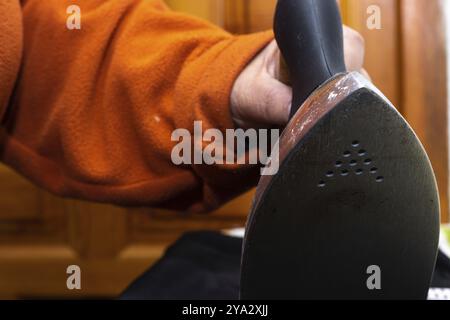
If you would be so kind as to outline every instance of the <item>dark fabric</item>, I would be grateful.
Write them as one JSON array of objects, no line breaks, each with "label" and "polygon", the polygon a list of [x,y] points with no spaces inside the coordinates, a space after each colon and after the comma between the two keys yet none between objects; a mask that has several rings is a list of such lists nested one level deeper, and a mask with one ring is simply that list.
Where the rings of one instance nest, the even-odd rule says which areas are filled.
[{"label": "dark fabric", "polygon": [[146,299],[182,299],[207,300],[224,299],[231,300],[238,299],[239,289],[239,274],[242,239],[229,237],[220,233],[204,231],[185,234],[168,249],[163,258],[139,278],[122,294],[121,299],[127,300],[134,299],[139,300]]},{"label": "dark fabric", "polygon": [[434,273],[431,287],[434,288],[450,288],[450,258],[445,255],[442,251],[439,251],[439,253],[437,259],[436,267]]},{"label": "dark fabric", "polygon": [[[120,298],[126,300],[132,299],[141,300],[165,299],[208,300],[226,299],[231,300],[239,299],[239,291],[240,262],[242,246],[242,239],[227,236],[219,233],[206,231],[185,234],[168,249],[162,259],[140,277],[124,292]],[[441,252],[439,252],[437,263],[431,287],[438,288],[450,288],[450,259]]]}]

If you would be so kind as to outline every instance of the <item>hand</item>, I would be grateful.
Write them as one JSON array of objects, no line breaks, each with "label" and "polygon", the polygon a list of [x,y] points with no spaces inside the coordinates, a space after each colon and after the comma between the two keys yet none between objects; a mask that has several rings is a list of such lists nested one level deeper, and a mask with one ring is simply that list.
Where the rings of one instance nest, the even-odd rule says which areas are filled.
[{"label": "hand", "polygon": [[[281,63],[281,55],[275,40],[274,40],[254,58],[238,77],[234,83],[231,95],[231,112],[234,123],[237,127],[246,128],[256,128],[278,126],[284,126],[288,123],[292,99],[292,89],[287,84],[289,82],[285,68]],[[344,26],[344,40],[345,62],[348,71],[358,71],[369,77],[363,68],[365,47],[363,38],[359,33],[348,27]]]}]

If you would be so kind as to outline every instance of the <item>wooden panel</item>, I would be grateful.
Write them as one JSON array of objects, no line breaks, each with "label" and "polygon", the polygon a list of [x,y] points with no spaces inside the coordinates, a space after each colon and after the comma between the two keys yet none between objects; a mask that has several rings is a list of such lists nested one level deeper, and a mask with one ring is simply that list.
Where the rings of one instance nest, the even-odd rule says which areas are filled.
[{"label": "wooden panel", "polygon": [[276,3],[276,0],[225,0],[225,28],[231,32],[241,34],[262,31],[267,30],[272,28],[274,11]]},{"label": "wooden panel", "polygon": [[0,245],[12,243],[25,243],[29,242],[36,243],[62,242],[64,238],[66,227],[67,217],[64,213],[64,209],[61,200],[37,188],[20,176],[4,166],[0,164],[0,174],[2,178],[0,181]]},{"label": "wooden panel", "polygon": [[129,225],[129,229],[131,233],[129,236],[133,243],[170,243],[174,241],[176,237],[187,231],[204,230],[220,230],[243,227],[250,208],[254,190],[234,200],[212,214],[206,215],[188,215],[158,210],[147,210],[149,209],[134,210],[133,215],[130,216]]},{"label": "wooden panel", "polygon": [[415,130],[423,143],[429,155],[436,174],[440,191],[442,217],[444,221],[449,221],[448,208],[448,131],[447,114],[448,110],[447,99],[447,70],[444,7],[442,0],[403,0],[401,4],[402,14],[403,76],[403,111],[407,119]]},{"label": "wooden panel", "polygon": [[[0,267],[0,279],[1,283],[0,298],[76,298],[99,297],[112,298],[117,297],[130,282],[148,268],[160,255],[164,248],[153,246],[142,252],[141,256],[130,255],[113,259],[80,259],[72,249],[66,247],[46,246],[22,247],[13,246],[0,249],[0,256],[2,256]],[[66,269],[71,264],[79,265],[81,269],[81,290],[67,290],[66,285],[67,276]]]},{"label": "wooden panel", "polygon": [[[369,73],[374,83],[392,102],[400,111],[402,110],[401,91],[400,49],[399,10],[399,4],[397,0],[341,0],[341,4],[343,19],[344,23],[349,26],[360,32],[365,39],[366,47],[365,68]],[[371,5],[377,5],[381,10],[381,29],[368,30],[367,26],[367,20],[369,16],[366,9]]]},{"label": "wooden panel", "polygon": [[[0,210],[0,220],[6,221],[9,220],[28,220],[37,218],[37,212],[33,209],[39,206],[39,192],[29,184],[29,182],[23,178],[11,173],[11,170],[0,164],[0,181],[5,182],[0,184],[0,199],[2,210]],[[11,198],[10,194],[16,195]]]},{"label": "wooden panel", "polygon": [[256,32],[261,31],[268,30],[273,28],[273,21],[276,3],[276,0],[263,0],[265,1],[257,0],[251,0],[249,6],[249,10],[250,14],[249,15],[250,19],[249,28],[249,32]]},{"label": "wooden panel", "polygon": [[[51,195],[22,180],[17,174],[3,167],[2,171],[7,172],[8,180],[0,180],[0,187],[6,190],[1,196],[15,198],[17,194],[9,192],[7,185],[15,180],[22,181],[25,187],[21,192],[38,194],[38,205],[27,209],[27,219],[0,219],[0,298],[61,297],[115,297],[134,279],[153,264],[163,253],[166,247],[187,231],[202,230],[220,230],[244,225],[253,194],[248,193],[224,206],[216,212],[209,215],[188,215],[155,209],[129,209],[74,200],[65,200]],[[69,291],[65,285],[67,277],[65,270],[71,264],[79,265],[82,270],[82,291]],[[0,198],[0,211],[7,209]]]},{"label": "wooden panel", "polygon": [[165,1],[171,9],[182,12],[190,14],[194,16],[202,18],[212,22],[217,25],[222,26],[224,25],[224,15],[225,7],[224,0],[197,0],[193,1],[179,0],[167,0]]}]

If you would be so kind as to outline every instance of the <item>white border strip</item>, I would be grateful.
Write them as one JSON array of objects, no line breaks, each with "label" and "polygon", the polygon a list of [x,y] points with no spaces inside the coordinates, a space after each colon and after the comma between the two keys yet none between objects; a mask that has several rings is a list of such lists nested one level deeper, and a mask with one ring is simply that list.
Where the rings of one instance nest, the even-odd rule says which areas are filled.
[{"label": "white border strip", "polygon": [[[450,1],[446,0],[441,2],[444,7],[445,15],[445,28],[446,40],[447,62],[447,97],[448,101],[447,106],[447,121],[448,137],[448,141],[450,141]],[[450,198],[450,176],[449,174],[448,185],[447,189],[449,198]],[[448,164],[450,169],[450,145],[448,151]]]}]

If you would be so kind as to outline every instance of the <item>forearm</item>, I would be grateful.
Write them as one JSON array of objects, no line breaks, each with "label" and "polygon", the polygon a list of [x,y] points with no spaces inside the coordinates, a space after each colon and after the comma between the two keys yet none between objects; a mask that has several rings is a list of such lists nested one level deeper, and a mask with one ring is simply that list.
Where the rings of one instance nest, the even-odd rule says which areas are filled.
[{"label": "forearm", "polygon": [[178,128],[193,129],[194,120],[203,121],[204,128],[213,127],[222,130],[233,127],[229,111],[230,92],[235,78],[256,53],[268,43],[272,37],[270,33],[239,37],[235,37],[205,22],[169,11],[158,1],[125,0],[121,1],[78,1],[82,14],[82,30],[70,30],[66,28],[66,7],[70,4],[59,0],[23,0],[24,30],[24,54],[22,69],[6,123],[8,133],[3,148],[2,160],[46,189],[61,195],[124,205],[146,205],[199,211],[208,210],[242,191],[235,184],[247,180],[246,189],[256,178],[253,168],[229,166],[199,167],[190,166],[176,167],[170,157],[172,148],[171,133]]}]

